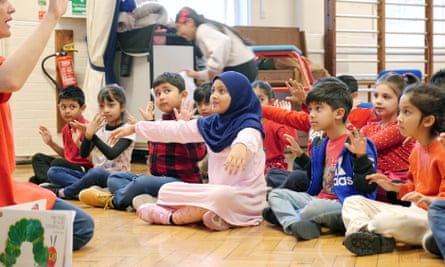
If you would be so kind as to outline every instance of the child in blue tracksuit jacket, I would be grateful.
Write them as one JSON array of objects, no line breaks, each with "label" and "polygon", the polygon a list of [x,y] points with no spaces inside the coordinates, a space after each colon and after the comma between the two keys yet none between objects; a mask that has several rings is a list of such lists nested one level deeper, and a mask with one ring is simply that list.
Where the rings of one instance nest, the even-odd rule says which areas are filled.
[{"label": "child in blue tracksuit jacket", "polygon": [[312,141],[311,164],[308,164],[308,177],[312,177],[307,192],[297,192],[287,189],[273,189],[269,194],[268,200],[270,207],[263,210],[263,217],[271,223],[281,225],[285,233],[294,235],[301,240],[307,240],[320,237],[322,225],[334,232],[345,231],[341,216],[342,203],[346,197],[353,195],[362,195],[371,199],[375,199],[376,193],[376,183],[370,184],[365,179],[366,175],[376,173],[377,154],[375,146],[371,140],[366,138],[356,129],[352,133],[348,131],[345,121],[352,106],[352,99],[344,83],[335,78],[326,78],[318,81],[307,95],[306,101],[310,110],[309,118],[312,128],[317,131],[324,131],[326,135],[324,139],[317,138]]},{"label": "child in blue tracksuit jacket", "polygon": [[[338,159],[334,177],[333,190],[340,203],[343,203],[343,201],[347,196],[359,194],[363,195],[368,198],[372,199],[376,199],[376,192],[371,185],[368,190],[363,188],[359,191],[360,186],[358,181],[364,182],[365,176],[376,172],[377,156],[377,152],[374,144],[370,139],[366,138],[366,150],[368,157],[357,158],[344,146]],[[322,190],[323,174],[323,168],[319,167],[324,165],[326,149],[329,138],[327,137],[319,141],[316,138],[313,142],[311,164],[311,182],[309,187],[307,193],[313,196],[318,194]]]}]

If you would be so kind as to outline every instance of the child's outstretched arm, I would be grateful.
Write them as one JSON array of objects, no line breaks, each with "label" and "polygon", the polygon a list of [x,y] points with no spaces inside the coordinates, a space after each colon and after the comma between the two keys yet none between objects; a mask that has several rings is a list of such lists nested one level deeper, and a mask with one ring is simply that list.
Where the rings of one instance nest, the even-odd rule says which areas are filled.
[{"label": "child's outstretched arm", "polygon": [[126,138],[122,138],[118,140],[115,144],[110,146],[95,135],[94,135],[92,140],[91,141],[93,144],[95,146],[101,151],[108,160],[112,160],[116,158],[123,152],[132,144],[133,140]]},{"label": "child's outstretched arm", "polygon": [[246,161],[247,155],[247,148],[245,144],[239,143],[235,143],[237,144],[232,145],[231,150],[224,164],[226,170],[228,171],[229,175],[235,175],[238,173],[239,169],[245,170]]},{"label": "child's outstretched arm", "polygon": [[135,133],[135,127],[134,125],[130,125],[128,126],[120,127],[112,132],[109,137],[109,143],[113,144],[118,142],[118,140],[125,136],[127,136]]},{"label": "child's outstretched arm", "polygon": [[393,183],[391,179],[385,175],[384,174],[376,173],[375,174],[367,175],[366,178],[369,182],[370,183],[375,183],[382,187],[385,191],[388,191],[399,192],[401,184],[397,184]]}]

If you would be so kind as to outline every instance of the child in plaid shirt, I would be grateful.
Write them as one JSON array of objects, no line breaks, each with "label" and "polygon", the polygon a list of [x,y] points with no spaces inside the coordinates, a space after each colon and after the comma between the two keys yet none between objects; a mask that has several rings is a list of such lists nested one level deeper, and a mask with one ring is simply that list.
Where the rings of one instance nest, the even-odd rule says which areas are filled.
[{"label": "child in plaid shirt", "polygon": [[[195,143],[183,144],[171,142],[171,143],[152,142],[148,142],[150,156],[149,163],[150,175],[142,174],[134,174],[127,172],[118,172],[110,175],[107,182],[110,193],[96,188],[91,188],[81,193],[86,201],[83,202],[92,206],[103,207],[107,204],[112,208],[123,210],[127,209],[133,203],[133,199],[137,196],[147,194],[153,197],[157,197],[160,187],[165,184],[171,182],[176,182],[201,183],[202,179],[202,175],[198,163],[206,156],[206,148],[204,143]],[[178,73],[165,72],[156,78],[153,83],[156,106],[164,113],[161,120],[176,120],[175,111],[180,109],[182,102],[187,98],[187,91],[185,87],[184,79]],[[153,120],[153,104],[149,103],[146,110],[140,110],[145,120]],[[89,194],[87,199],[84,194]]]}]

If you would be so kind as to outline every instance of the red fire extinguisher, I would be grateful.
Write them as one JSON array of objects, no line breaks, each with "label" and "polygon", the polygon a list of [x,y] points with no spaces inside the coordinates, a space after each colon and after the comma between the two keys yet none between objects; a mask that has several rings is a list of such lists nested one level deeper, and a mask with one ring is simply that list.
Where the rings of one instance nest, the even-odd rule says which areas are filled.
[{"label": "red fire extinguisher", "polygon": [[[65,45],[60,51],[50,55],[46,57],[42,60],[41,66],[43,71],[48,78],[55,84],[56,88],[60,90],[66,88],[70,86],[78,86],[77,80],[75,76],[74,68],[73,59],[69,52],[77,52],[72,45]],[[58,74],[60,78],[61,84],[59,85],[55,79],[47,72],[44,65],[47,60],[52,57],[56,57],[57,69]]]}]

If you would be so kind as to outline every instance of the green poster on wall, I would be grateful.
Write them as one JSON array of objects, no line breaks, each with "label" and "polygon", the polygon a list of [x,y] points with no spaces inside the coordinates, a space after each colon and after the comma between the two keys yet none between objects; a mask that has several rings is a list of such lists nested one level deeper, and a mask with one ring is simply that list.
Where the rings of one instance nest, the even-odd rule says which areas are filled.
[{"label": "green poster on wall", "polygon": [[86,15],[86,0],[71,0],[72,2],[72,15]]}]

